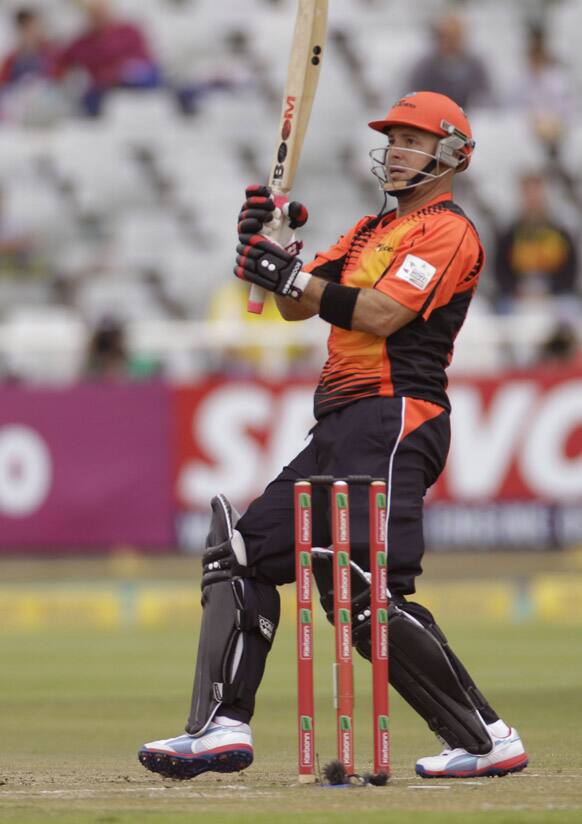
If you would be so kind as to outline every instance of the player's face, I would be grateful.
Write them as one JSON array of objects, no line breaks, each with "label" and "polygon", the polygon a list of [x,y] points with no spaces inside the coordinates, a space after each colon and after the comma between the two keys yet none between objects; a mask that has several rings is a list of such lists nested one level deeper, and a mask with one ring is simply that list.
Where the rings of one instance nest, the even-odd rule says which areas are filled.
[{"label": "player's face", "polygon": [[437,136],[412,127],[404,126],[393,126],[387,131],[388,143],[388,150],[386,154],[386,170],[388,178],[394,182],[407,181],[426,166],[434,155],[436,151],[438,140]]}]

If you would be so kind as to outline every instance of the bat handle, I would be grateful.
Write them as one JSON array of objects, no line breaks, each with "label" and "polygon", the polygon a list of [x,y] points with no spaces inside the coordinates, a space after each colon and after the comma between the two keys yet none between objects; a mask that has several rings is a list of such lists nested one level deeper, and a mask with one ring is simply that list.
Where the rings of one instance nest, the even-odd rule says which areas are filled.
[{"label": "bat handle", "polygon": [[[250,288],[247,306],[248,313],[262,315],[266,294],[265,290],[253,283]],[[288,237],[286,236],[294,234],[290,230],[282,227],[278,230],[270,232],[266,226],[262,233],[267,237],[284,244]],[[284,214],[287,215],[288,199],[281,193],[274,191],[275,197],[275,203],[277,208],[281,208]]]},{"label": "bat handle", "polygon": [[247,306],[247,312],[254,314],[262,314],[266,295],[265,294],[265,290],[253,283],[250,288]]}]

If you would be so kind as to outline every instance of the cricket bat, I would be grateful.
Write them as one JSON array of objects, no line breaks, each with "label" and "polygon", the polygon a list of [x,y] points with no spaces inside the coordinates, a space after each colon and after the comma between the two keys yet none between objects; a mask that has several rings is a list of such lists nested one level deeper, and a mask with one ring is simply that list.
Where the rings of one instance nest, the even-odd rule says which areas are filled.
[{"label": "cricket bat", "polygon": [[[303,142],[311,112],[320,72],[327,26],[328,0],[299,0],[290,55],[281,116],[271,170],[268,183],[276,197],[287,194],[292,187]],[[250,313],[261,314],[266,293],[261,287],[251,285],[247,309]],[[282,229],[269,233],[267,226],[265,234],[277,242],[285,230],[282,220]]]}]

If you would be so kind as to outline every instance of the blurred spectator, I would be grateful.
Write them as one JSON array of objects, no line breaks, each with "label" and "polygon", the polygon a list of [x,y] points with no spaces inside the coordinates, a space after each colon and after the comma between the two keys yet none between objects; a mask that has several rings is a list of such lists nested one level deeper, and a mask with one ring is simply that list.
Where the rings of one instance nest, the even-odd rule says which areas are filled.
[{"label": "blurred spectator", "polygon": [[123,328],[114,318],[104,318],[97,326],[93,333],[89,342],[86,367],[86,373],[87,377],[105,380],[113,380],[125,377],[128,373],[129,361]]},{"label": "blurred spectator", "polygon": [[521,210],[512,224],[498,237],[495,266],[495,274],[498,290],[498,307],[500,311],[512,311],[517,301],[552,297],[570,297],[575,294],[578,262],[576,247],[567,229],[560,225],[549,212],[546,202],[546,181],[542,174],[530,173],[522,176],[520,180]]},{"label": "blurred spectator", "polygon": [[517,81],[509,101],[512,108],[522,110],[531,120],[533,129],[539,138],[551,149],[558,142],[563,132],[565,124],[571,116],[574,108],[574,96],[571,76],[568,68],[552,55],[547,48],[544,29],[540,24],[529,28],[525,67],[523,74]]},{"label": "blurred spectator", "polygon": [[463,108],[480,105],[486,105],[491,102],[491,85],[488,71],[482,59],[469,51],[466,45],[464,25],[460,16],[452,11],[435,23],[432,31],[434,43],[432,50],[413,67],[408,77],[405,92],[417,90],[426,90],[444,94],[452,98]]},{"label": "blurred spectator", "polygon": [[[313,352],[310,346],[275,346],[271,348],[262,343],[261,345],[229,346],[220,349],[221,361],[216,365],[217,371],[232,376],[241,376],[270,373],[274,374],[302,372],[308,367]],[[232,324],[248,327],[252,324],[260,325],[266,323],[280,325],[283,331],[287,323],[281,316],[271,294],[266,296],[262,315],[250,314],[247,309],[248,290],[242,283],[227,281],[220,285],[213,294],[208,313],[207,320],[228,322]]]},{"label": "blurred spectator", "polygon": [[37,12],[30,8],[20,8],[14,14],[13,20],[16,34],[16,42],[15,46],[4,59],[0,68],[0,86],[5,87],[33,77],[48,78],[54,78],[57,60],[57,46],[51,42],[46,34],[42,20]]},{"label": "blurred spectator", "polygon": [[6,195],[0,188],[0,274],[4,276],[17,275],[31,272],[34,266],[37,249],[36,241],[32,233],[23,225],[15,221],[6,214]]},{"label": "blurred spectator", "polygon": [[38,12],[31,8],[23,7],[15,11],[13,17],[16,39],[14,47],[6,56],[0,65],[0,82],[2,118],[8,120],[35,126],[49,124],[68,112],[67,101],[55,82],[58,58],[58,47],[46,34],[43,20]]},{"label": "blurred spectator", "polygon": [[550,366],[565,363],[579,362],[582,366],[582,359],[580,349],[580,342],[577,337],[574,327],[571,323],[564,321],[560,321],[549,336],[541,346],[538,355],[538,362]]},{"label": "blurred spectator", "polygon": [[59,70],[62,74],[76,69],[85,72],[87,85],[82,102],[85,113],[90,116],[100,115],[104,96],[114,88],[149,89],[158,87],[161,82],[161,74],[159,66],[140,27],[135,23],[118,19],[114,15],[109,0],[84,0],[87,16],[87,28],[65,48],[60,58]]},{"label": "blurred spectator", "polygon": [[89,342],[85,367],[85,377],[102,381],[114,381],[132,379],[141,379],[153,377],[159,372],[159,365],[156,361],[145,358],[137,358],[131,355],[128,348],[122,323],[114,317],[104,316],[94,330]]}]

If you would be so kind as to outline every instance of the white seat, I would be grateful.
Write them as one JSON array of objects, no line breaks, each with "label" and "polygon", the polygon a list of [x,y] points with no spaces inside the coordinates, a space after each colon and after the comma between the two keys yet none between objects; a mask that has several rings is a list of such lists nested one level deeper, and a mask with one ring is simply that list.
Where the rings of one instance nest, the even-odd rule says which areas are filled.
[{"label": "white seat", "polygon": [[122,139],[133,138],[141,138],[153,132],[169,128],[172,122],[179,119],[176,105],[169,92],[163,89],[135,91],[121,89],[110,92],[105,101],[104,114],[106,124],[115,136]]},{"label": "white seat", "polygon": [[417,59],[426,53],[428,41],[427,32],[410,23],[397,25],[388,15],[384,22],[379,22],[371,31],[361,27],[354,30],[354,36],[360,53],[367,67],[366,74],[379,99],[383,101],[382,111],[373,113],[374,117],[382,117],[394,101],[403,94],[413,90],[405,88],[406,78]]},{"label": "white seat", "polygon": [[215,148],[223,148],[223,160],[225,153],[233,154],[234,147],[243,140],[259,140],[266,132],[273,144],[279,123],[280,109],[283,99],[283,83],[280,87],[280,97],[277,101],[277,106],[273,107],[262,97],[259,89],[251,83],[236,89],[217,91],[201,101],[199,117],[195,121],[195,126],[200,137],[206,144]]},{"label": "white seat", "polygon": [[24,232],[33,232],[38,239],[48,240],[63,236],[61,201],[54,189],[41,182],[29,177],[17,182],[13,180],[6,186],[6,195],[3,213],[6,219],[21,227]]},{"label": "white seat", "polygon": [[233,270],[236,254],[235,249],[236,237],[208,249],[202,249],[191,246],[182,245],[174,249],[163,262],[161,269],[169,294],[176,300],[180,300],[192,316],[200,318],[204,316],[212,293],[218,283],[223,282],[225,278],[234,277]]},{"label": "white seat", "polygon": [[10,312],[0,330],[0,337],[7,367],[10,372],[26,380],[51,383],[72,381],[79,375],[84,357],[85,347],[87,340],[87,329],[78,313],[74,310],[65,307],[51,306],[37,307],[19,307]]},{"label": "white seat", "polygon": [[129,204],[137,204],[150,194],[146,181],[139,167],[133,160],[128,147],[106,123],[92,124],[71,122],[58,132],[51,146],[51,152],[57,167],[63,176],[71,179],[77,188],[82,209],[101,211],[107,213],[112,209]]},{"label": "white seat", "polygon": [[0,131],[0,173],[2,180],[12,177],[17,180],[30,175],[35,160],[50,150],[51,142],[51,133],[23,128],[8,124],[2,124]]},{"label": "white seat", "polygon": [[574,177],[579,177],[580,163],[580,159],[582,156],[582,113],[577,113],[576,117],[568,126],[567,134],[561,145],[561,156],[563,164]]},{"label": "white seat", "polygon": [[526,164],[542,162],[543,156],[539,144],[532,131],[527,117],[520,112],[516,112],[505,110],[492,110],[487,108],[473,111],[470,118],[474,137],[476,141],[476,149],[470,166],[481,170],[482,158],[496,157],[497,163],[506,168],[515,166],[517,160]]},{"label": "white seat", "polygon": [[90,281],[80,285],[77,295],[77,304],[83,315],[91,325],[95,325],[105,317],[112,317],[122,322],[146,318],[155,318],[164,316],[160,306],[156,303],[149,287],[144,281],[137,277],[128,276],[121,273],[93,277]]},{"label": "white seat", "polygon": [[50,284],[44,279],[0,278],[0,312],[4,318],[15,309],[22,307],[45,307],[50,300]]},{"label": "white seat", "polygon": [[[571,67],[578,85],[582,82],[582,49],[580,49],[577,33],[582,30],[582,7],[579,0],[564,0],[560,4],[556,4],[548,18],[547,28],[549,48],[564,64]],[[580,103],[576,108],[581,111]]]},{"label": "white seat", "polygon": [[144,212],[137,211],[124,213],[116,222],[114,233],[114,257],[118,264],[129,269],[136,269],[152,267],[159,267],[171,249],[180,243],[181,235],[178,224],[172,216],[155,211]]},{"label": "white seat", "polygon": [[[201,59],[208,52],[214,52],[218,59],[217,38],[214,32],[216,25],[216,10],[214,18],[204,19],[201,15],[198,5],[165,4],[161,12],[155,11],[156,5],[152,4],[152,13],[143,22],[154,52],[160,61],[167,76],[171,78],[184,77],[197,78]],[[141,1],[140,6],[147,6]]]},{"label": "white seat", "polygon": [[12,25],[11,27],[9,16],[3,13],[0,19],[0,53],[6,54],[12,46],[13,42],[13,36]]}]

